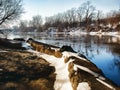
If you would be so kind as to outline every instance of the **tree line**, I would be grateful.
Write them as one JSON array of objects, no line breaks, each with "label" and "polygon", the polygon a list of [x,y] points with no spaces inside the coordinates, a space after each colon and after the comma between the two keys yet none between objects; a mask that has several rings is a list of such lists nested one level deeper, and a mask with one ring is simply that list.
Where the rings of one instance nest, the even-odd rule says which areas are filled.
[{"label": "tree line", "polygon": [[[49,17],[45,17],[45,22],[43,25],[43,21],[44,21],[41,15],[37,15],[33,17],[31,21],[21,21],[20,26],[20,27],[23,31],[27,26],[26,30],[27,28],[28,32],[30,28],[35,29],[33,30],[37,29],[38,31],[42,31],[46,30],[50,27],[54,27],[55,28],[59,30],[57,31],[64,31],[64,29],[69,30],[69,28],[77,27],[81,27],[85,28],[86,31],[89,32],[92,30],[97,31],[101,29],[103,27],[100,25],[109,25],[110,23],[111,27],[111,28],[115,28],[112,26],[116,25],[116,30],[119,30],[120,28],[119,24],[120,20],[120,10],[115,10],[108,12],[110,13],[103,14],[102,11],[98,10],[96,10],[95,6],[92,5],[90,1],[88,1],[82,4],[77,8],[71,8],[71,9],[66,11],[62,13],[59,13],[55,15]],[[107,27],[108,26],[104,27],[107,28]]]},{"label": "tree line", "polygon": [[[43,31],[48,30],[49,27],[53,27],[59,30],[60,31],[64,31],[64,29],[68,30],[69,32],[69,28],[78,27],[82,28],[88,32],[90,32],[92,30],[97,31],[103,28],[103,26],[107,25],[111,25],[110,27],[113,28],[115,28],[115,30],[120,30],[120,10],[115,10],[108,12],[110,13],[103,14],[102,11],[96,9],[95,6],[92,5],[90,1],[88,1],[82,4],[77,8],[71,8],[71,9],[61,13],[59,13],[55,15],[49,17],[45,17],[45,19],[40,15],[33,16],[32,19],[33,20],[27,21],[28,20],[20,21],[19,26],[19,30],[24,31],[22,32],[27,31],[27,32],[36,30],[37,31]],[[9,21],[15,20],[20,17],[23,12],[24,14],[24,10],[22,6],[22,0],[0,0],[0,25],[4,25],[4,24],[9,22],[12,23]],[[105,29],[109,27],[106,27],[104,27]],[[44,25],[43,23],[44,20]]]}]

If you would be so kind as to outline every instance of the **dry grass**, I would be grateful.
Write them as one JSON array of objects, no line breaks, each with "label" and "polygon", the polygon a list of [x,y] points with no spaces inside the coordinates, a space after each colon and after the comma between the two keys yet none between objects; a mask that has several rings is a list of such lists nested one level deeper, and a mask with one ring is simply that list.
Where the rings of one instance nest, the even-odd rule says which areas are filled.
[{"label": "dry grass", "polygon": [[54,55],[55,52],[56,51],[50,48],[46,48],[48,49],[45,49],[45,53],[49,55]]},{"label": "dry grass", "polygon": [[54,56],[58,58],[61,58],[62,57],[62,53],[59,51],[55,51],[55,52]]},{"label": "dry grass", "polygon": [[73,90],[77,90],[77,87],[79,83],[80,79],[79,75],[78,75],[77,71],[74,70],[74,63],[72,62],[70,62],[68,66],[69,76],[71,84],[73,88]]},{"label": "dry grass", "polygon": [[58,58],[61,58],[62,57],[62,53],[60,51],[56,51],[53,49],[51,49],[51,47],[47,45],[48,46],[42,45],[40,42],[39,44],[34,42],[30,42],[31,46],[36,50],[42,53],[48,54],[49,55],[53,55]]},{"label": "dry grass", "polygon": [[0,90],[54,90],[53,86],[54,86],[55,77],[54,70],[50,67],[48,62],[45,60],[39,57],[38,57],[32,53],[30,53],[26,51],[16,51],[10,50],[6,52],[1,52],[0,55],[0,66],[2,70],[0,73]]},{"label": "dry grass", "polygon": [[69,57],[65,57],[64,61],[66,64],[69,60]]},{"label": "dry grass", "polygon": [[53,90],[53,88],[51,89],[52,86],[51,86],[50,82],[46,79],[37,79],[39,80],[34,80],[29,83],[31,84],[29,84],[32,90]]}]

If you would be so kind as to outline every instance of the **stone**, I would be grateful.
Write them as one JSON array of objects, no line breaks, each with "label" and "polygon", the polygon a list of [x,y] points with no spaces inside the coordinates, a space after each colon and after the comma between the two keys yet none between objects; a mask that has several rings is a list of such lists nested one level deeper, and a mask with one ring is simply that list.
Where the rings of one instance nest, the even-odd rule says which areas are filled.
[{"label": "stone", "polygon": [[60,52],[68,51],[71,52],[75,52],[72,48],[71,46],[63,46],[60,48]]}]

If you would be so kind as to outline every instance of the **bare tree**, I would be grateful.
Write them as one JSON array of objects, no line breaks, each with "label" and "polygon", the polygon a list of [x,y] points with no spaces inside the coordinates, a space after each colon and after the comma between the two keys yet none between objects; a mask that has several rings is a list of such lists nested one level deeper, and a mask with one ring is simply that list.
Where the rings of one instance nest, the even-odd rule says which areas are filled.
[{"label": "bare tree", "polygon": [[24,20],[25,21],[20,21],[19,28],[21,33],[29,32],[27,30],[28,25],[28,21]]},{"label": "bare tree", "polygon": [[77,12],[77,16],[79,24],[78,24],[80,27],[80,23],[83,21],[83,17],[85,13],[84,8],[80,6],[79,8],[78,6]]},{"label": "bare tree", "polygon": [[90,1],[87,1],[87,2],[82,5],[82,6],[84,9],[85,14],[84,18],[86,23],[86,25],[90,24],[90,23],[94,16],[95,11],[95,7],[92,5],[91,5]]},{"label": "bare tree", "polygon": [[35,16],[34,15],[31,22],[32,26],[32,27],[36,28],[36,29],[41,31],[42,27],[41,29],[43,22],[42,16],[38,15]]},{"label": "bare tree", "polygon": [[96,14],[96,28],[98,31],[100,27],[98,26],[101,24],[101,20],[103,16],[103,15],[102,11],[98,10]]},{"label": "bare tree", "polygon": [[23,12],[22,4],[22,0],[0,0],[0,25],[4,24],[2,23],[7,23],[9,21],[14,20],[19,17],[20,17],[20,16]]},{"label": "bare tree", "polygon": [[90,25],[93,19],[95,12],[95,8],[89,1],[83,4],[78,8],[76,9],[77,8],[72,8],[62,13],[59,13],[53,16],[47,17],[46,18],[45,22],[46,21],[44,26],[47,27],[56,27],[54,28],[62,27],[62,31],[64,28],[74,27],[78,26],[78,21],[79,23],[79,27],[81,22],[82,24],[82,25],[86,26]]}]

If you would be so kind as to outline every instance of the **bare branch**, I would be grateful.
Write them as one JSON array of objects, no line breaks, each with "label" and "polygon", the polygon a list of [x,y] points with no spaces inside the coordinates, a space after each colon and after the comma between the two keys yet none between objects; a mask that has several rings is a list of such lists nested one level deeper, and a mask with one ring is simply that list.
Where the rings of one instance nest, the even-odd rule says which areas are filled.
[{"label": "bare branch", "polygon": [[7,23],[12,20],[14,20],[20,17],[20,16],[23,12],[22,4],[22,0],[0,0],[0,25],[4,24],[2,23]]}]

